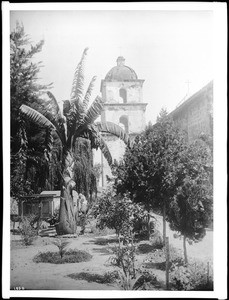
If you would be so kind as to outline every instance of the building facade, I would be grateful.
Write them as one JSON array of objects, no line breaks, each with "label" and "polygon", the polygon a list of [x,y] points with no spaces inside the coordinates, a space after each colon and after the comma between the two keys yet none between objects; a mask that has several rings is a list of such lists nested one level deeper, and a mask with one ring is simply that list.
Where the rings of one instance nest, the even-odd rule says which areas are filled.
[{"label": "building facade", "polygon": [[173,111],[170,114],[177,125],[186,131],[189,141],[193,140],[203,133],[213,136],[213,80],[189,98]]},{"label": "building facade", "polygon": [[[101,116],[101,121],[103,122],[110,121],[120,126],[133,138],[145,129],[145,112],[147,104],[143,100],[143,86],[144,80],[138,79],[137,75],[133,69],[125,65],[125,59],[121,56],[116,59],[117,65],[110,70],[101,82],[101,92],[104,103],[104,109]],[[122,158],[125,151],[125,145],[119,138],[106,134],[104,137],[111,153],[113,160],[115,159],[119,162]],[[102,186],[106,186],[106,177],[111,175],[111,170],[106,160],[101,156],[102,177],[101,184]]]}]

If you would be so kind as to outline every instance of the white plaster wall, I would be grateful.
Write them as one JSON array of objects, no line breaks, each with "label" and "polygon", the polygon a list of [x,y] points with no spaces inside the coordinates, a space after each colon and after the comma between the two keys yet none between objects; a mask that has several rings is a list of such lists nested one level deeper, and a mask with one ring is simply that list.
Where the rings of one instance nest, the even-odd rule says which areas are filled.
[{"label": "white plaster wall", "polygon": [[142,101],[142,86],[141,82],[108,82],[104,83],[103,91],[103,95],[105,95],[106,101],[108,103],[123,103],[123,99],[119,96],[119,91],[121,88],[125,88],[127,92],[127,102],[130,103],[141,103]]},{"label": "white plaster wall", "polygon": [[[126,146],[125,146],[124,142],[119,139],[115,137],[108,137],[109,140],[105,139],[111,154],[112,158],[117,160],[118,161],[120,161],[122,159],[125,152],[125,150]],[[105,187],[106,185],[106,176],[112,177],[112,175],[110,167],[107,161],[104,157],[101,156],[101,151],[99,150],[95,151],[94,152],[94,163],[100,163],[103,168],[103,176]],[[102,186],[102,178],[100,178],[99,182],[99,186]]]},{"label": "white plaster wall", "polygon": [[130,106],[131,107],[112,107],[112,110],[107,109],[105,112],[106,117],[106,121],[110,121],[116,123],[114,124],[119,124],[120,117],[124,115],[128,116],[129,124],[129,133],[140,133],[145,127],[145,115],[143,110],[139,109],[139,107],[138,106],[134,107]]}]

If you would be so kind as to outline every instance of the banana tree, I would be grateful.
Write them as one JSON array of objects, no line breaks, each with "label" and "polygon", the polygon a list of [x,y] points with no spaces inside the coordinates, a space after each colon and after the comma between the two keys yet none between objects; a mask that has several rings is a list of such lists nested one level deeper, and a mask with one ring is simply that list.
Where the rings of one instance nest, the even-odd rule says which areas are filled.
[{"label": "banana tree", "polygon": [[48,92],[49,100],[39,104],[34,108],[24,105],[19,108],[23,116],[45,128],[47,133],[48,149],[50,149],[52,141],[51,137],[56,136],[60,140],[61,146],[61,176],[62,180],[59,218],[59,222],[57,229],[57,234],[72,234],[76,232],[76,219],[74,209],[72,193],[75,186],[74,176],[75,156],[76,158],[75,147],[76,143],[79,138],[84,138],[90,141],[91,149],[96,149],[100,148],[104,156],[110,165],[113,161],[109,150],[103,138],[102,133],[107,133],[112,134],[120,138],[129,146],[129,140],[128,135],[123,131],[121,127],[111,122],[102,123],[100,122],[95,123],[96,119],[100,116],[103,109],[103,101],[98,95],[89,107],[89,101],[96,77],[93,77],[85,93],[84,92],[84,68],[86,53],[87,55],[87,47],[84,51],[80,61],[75,70],[70,98],[63,103],[63,112],[62,112],[56,99],[52,93]]}]

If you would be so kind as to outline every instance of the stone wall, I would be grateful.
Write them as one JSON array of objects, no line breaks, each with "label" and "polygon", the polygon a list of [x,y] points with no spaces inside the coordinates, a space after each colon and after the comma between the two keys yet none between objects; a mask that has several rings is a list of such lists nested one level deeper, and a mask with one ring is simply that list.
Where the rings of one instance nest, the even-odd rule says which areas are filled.
[{"label": "stone wall", "polygon": [[213,128],[212,124],[213,120],[213,83],[212,81],[204,87],[188,99],[170,114],[173,118],[176,124],[186,131],[188,135],[188,140],[191,141],[198,137],[202,133],[213,135]]}]

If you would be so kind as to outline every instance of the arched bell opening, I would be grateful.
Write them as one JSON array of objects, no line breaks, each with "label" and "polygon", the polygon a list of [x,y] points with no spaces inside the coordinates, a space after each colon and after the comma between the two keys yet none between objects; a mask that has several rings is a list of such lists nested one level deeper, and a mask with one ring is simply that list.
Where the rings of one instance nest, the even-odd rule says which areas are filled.
[{"label": "arched bell opening", "polygon": [[120,125],[119,123],[119,125],[123,128],[126,133],[130,132],[129,131],[128,116],[124,115],[120,117],[119,120]]},{"label": "arched bell opening", "polygon": [[127,103],[127,93],[126,89],[122,88],[119,90],[119,96],[123,99],[123,103]]}]

